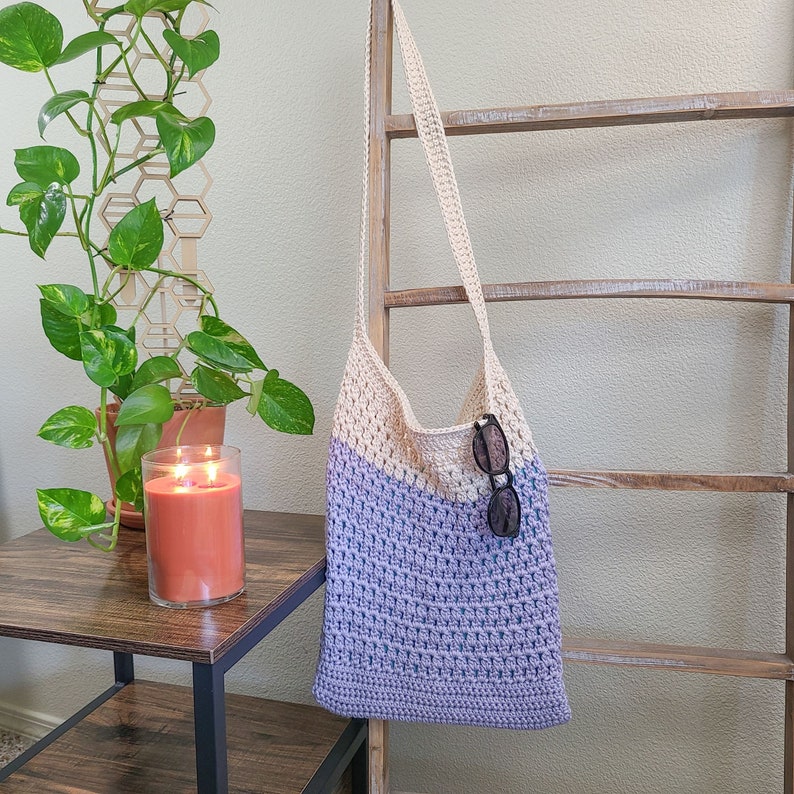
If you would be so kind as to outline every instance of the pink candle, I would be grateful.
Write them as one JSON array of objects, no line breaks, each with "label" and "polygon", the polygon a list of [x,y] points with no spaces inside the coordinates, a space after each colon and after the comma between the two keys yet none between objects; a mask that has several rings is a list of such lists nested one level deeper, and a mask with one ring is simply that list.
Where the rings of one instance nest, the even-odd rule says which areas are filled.
[{"label": "pink candle", "polygon": [[226,471],[219,472],[215,462],[176,466],[173,473],[147,480],[144,484],[147,551],[149,559],[150,594],[155,602],[171,606],[179,606],[218,603],[239,594],[244,589],[245,573],[241,481],[239,475]]}]

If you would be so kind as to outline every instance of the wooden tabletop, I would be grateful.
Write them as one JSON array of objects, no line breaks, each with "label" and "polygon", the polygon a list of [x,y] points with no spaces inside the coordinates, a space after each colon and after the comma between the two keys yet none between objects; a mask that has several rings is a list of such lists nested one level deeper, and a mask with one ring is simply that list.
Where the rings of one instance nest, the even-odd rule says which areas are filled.
[{"label": "wooden tabletop", "polygon": [[320,576],[325,569],[324,521],[322,516],[252,511],[245,511],[247,590],[237,599],[215,607],[183,610],[158,607],[149,600],[144,532],[122,529],[118,546],[113,553],[98,552],[84,543],[63,543],[43,529],[0,545],[0,635],[20,638],[214,664],[236,642],[256,628],[307,582]]}]

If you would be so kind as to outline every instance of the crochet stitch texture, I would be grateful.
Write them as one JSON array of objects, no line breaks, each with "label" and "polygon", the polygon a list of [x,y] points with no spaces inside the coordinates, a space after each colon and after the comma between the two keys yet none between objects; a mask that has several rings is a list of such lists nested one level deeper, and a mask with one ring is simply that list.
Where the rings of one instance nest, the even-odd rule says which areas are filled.
[{"label": "crochet stitch texture", "polygon": [[[472,462],[473,424],[463,424],[444,434],[419,428],[404,396],[358,333],[350,355],[337,408],[327,470],[327,583],[321,652],[314,689],[316,701],[331,711],[348,716],[528,729],[552,727],[571,718],[562,680],[557,580],[548,519],[548,479],[505,375],[499,401],[506,434],[514,454],[514,484],[522,504],[521,530],[517,539],[496,538],[488,527],[485,512],[491,492],[487,479]],[[382,450],[394,443],[402,451],[384,472]],[[481,382],[473,390],[466,409],[471,410],[483,393]],[[433,462],[440,450],[447,467],[435,477]]]}]

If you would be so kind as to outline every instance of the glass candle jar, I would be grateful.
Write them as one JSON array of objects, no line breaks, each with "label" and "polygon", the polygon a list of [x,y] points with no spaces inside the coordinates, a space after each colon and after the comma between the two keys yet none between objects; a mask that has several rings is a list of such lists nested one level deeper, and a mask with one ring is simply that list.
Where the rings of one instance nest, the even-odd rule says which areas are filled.
[{"label": "glass candle jar", "polygon": [[142,456],[142,470],[150,599],[157,605],[174,608],[210,606],[228,601],[241,594],[245,587],[245,564],[240,449],[222,445],[173,447],[155,450]]}]

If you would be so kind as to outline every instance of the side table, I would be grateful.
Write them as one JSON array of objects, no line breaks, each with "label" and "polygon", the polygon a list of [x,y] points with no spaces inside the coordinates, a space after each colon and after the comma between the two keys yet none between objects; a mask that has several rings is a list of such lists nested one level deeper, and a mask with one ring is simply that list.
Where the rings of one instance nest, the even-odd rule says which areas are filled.
[{"label": "side table", "polygon": [[[324,582],[325,573],[323,520],[320,516],[246,511],[247,588],[244,594],[231,602],[207,609],[171,610],[149,602],[144,533],[125,530],[114,553],[102,554],[85,545],[66,545],[42,529],[0,546],[0,635],[112,651],[116,683],[0,772],[0,792],[79,792],[102,794],[198,792],[202,794],[225,794],[230,791],[272,794],[331,792],[348,766],[352,766],[353,794],[366,792],[367,722],[338,717],[316,707],[225,694],[225,673]],[[193,689],[139,680],[134,679],[133,654],[162,657],[192,662]]]}]

